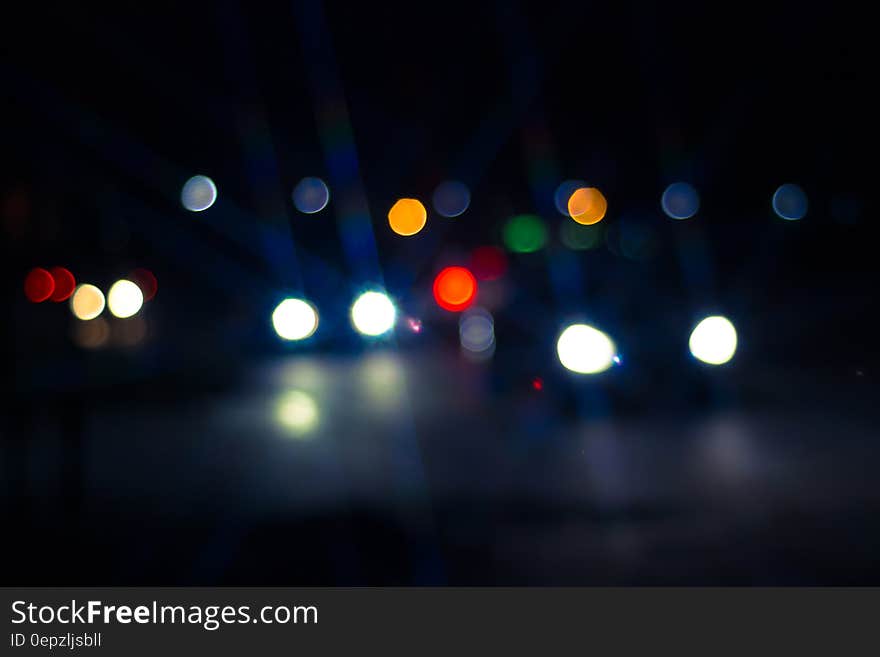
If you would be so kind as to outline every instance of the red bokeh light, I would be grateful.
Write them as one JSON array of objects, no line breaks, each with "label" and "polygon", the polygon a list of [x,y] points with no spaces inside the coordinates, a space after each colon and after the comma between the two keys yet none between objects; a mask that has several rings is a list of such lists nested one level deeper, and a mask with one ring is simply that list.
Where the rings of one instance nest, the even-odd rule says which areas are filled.
[{"label": "red bokeh light", "polygon": [[156,277],[150,270],[143,268],[137,268],[131,272],[131,280],[136,283],[143,293],[145,301],[149,301],[157,294],[158,284]]},{"label": "red bokeh light", "polygon": [[491,246],[484,246],[474,250],[471,256],[471,267],[477,279],[482,280],[495,280],[500,278],[507,272],[507,259],[503,250],[497,247]]},{"label": "red bokeh light", "polygon": [[441,308],[453,312],[462,311],[472,304],[477,294],[477,282],[473,274],[467,268],[455,266],[443,269],[434,280],[433,291],[436,302]]},{"label": "red bokeh light", "polygon": [[49,271],[54,282],[54,289],[50,297],[51,301],[56,302],[62,302],[68,299],[74,292],[76,285],[75,277],[69,270],[63,267],[58,266],[53,268]]},{"label": "red bokeh light", "polygon": [[543,380],[539,377],[536,377],[532,380],[531,385],[534,390],[539,391],[543,390],[544,386]]},{"label": "red bokeh light", "polygon": [[55,285],[52,275],[46,270],[42,268],[33,268],[27,275],[25,279],[24,286],[25,294],[30,301],[36,303],[42,302],[48,299],[52,296]]}]

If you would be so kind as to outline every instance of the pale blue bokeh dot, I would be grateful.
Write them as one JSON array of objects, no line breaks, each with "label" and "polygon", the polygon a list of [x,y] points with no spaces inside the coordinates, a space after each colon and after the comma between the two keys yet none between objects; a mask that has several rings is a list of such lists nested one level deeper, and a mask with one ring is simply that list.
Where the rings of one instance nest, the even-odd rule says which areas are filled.
[{"label": "pale blue bokeh dot", "polygon": [[305,177],[296,185],[293,191],[292,196],[295,207],[301,212],[307,214],[313,214],[321,211],[327,206],[330,196],[328,187],[323,180],[317,177]]},{"label": "pale blue bokeh dot", "polygon": [[211,207],[216,200],[217,194],[217,190],[215,184],[209,177],[202,175],[196,175],[189,179],[183,186],[181,193],[181,203],[188,210],[195,212],[201,212]]},{"label": "pale blue bokeh dot", "polygon": [[573,193],[580,188],[587,187],[587,185],[583,180],[568,179],[559,184],[554,195],[554,200],[555,206],[558,212],[565,217],[569,217],[568,206],[568,202]]},{"label": "pale blue bokeh dot", "polygon": [[450,218],[459,216],[466,211],[469,206],[470,200],[470,192],[467,186],[463,183],[449,180],[442,183],[435,189],[433,196],[433,204],[437,213],[444,217]]},{"label": "pale blue bokeh dot", "polygon": [[680,220],[691,218],[698,212],[700,203],[698,193],[692,185],[684,182],[677,182],[668,186],[661,196],[661,206],[665,214],[673,219]]}]

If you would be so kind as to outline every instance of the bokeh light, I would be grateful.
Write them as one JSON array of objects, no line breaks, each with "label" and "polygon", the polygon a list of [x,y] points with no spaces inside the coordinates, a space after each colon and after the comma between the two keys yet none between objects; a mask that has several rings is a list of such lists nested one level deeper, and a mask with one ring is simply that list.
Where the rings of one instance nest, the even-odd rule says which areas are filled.
[{"label": "bokeh light", "polygon": [[50,272],[42,268],[34,268],[26,275],[24,283],[24,291],[26,296],[31,302],[36,303],[45,301],[51,297],[54,291],[54,280]]},{"label": "bokeh light", "polygon": [[95,286],[90,284],[80,284],[75,290],[70,299],[70,308],[75,317],[85,321],[95,319],[103,312],[105,305],[105,298],[103,292]]},{"label": "bokeh light", "polygon": [[272,314],[272,322],[275,332],[284,340],[292,341],[305,339],[313,335],[317,328],[319,320],[317,312],[312,305],[302,299],[288,298],[281,301]]},{"label": "bokeh light", "polygon": [[585,225],[571,221],[561,222],[560,231],[560,239],[564,246],[572,250],[587,250],[595,248],[602,244],[604,232],[604,228],[602,224]]},{"label": "bokeh light", "polygon": [[557,351],[560,362],[566,368],[573,372],[585,374],[594,374],[602,372],[611,367],[615,363],[616,348],[610,337],[601,331],[591,326],[584,324],[574,324],[567,327],[560,336],[557,342]]},{"label": "bokeh light", "polygon": [[91,350],[98,349],[106,345],[110,337],[110,327],[108,323],[104,318],[98,317],[94,321],[76,322],[72,328],[72,332],[71,337],[75,344],[81,348]]},{"label": "bokeh light", "polygon": [[505,225],[502,232],[503,241],[509,250],[516,253],[529,253],[537,251],[545,246],[547,239],[547,233],[542,219],[534,215],[525,214],[512,217]]},{"label": "bokeh light", "polygon": [[376,291],[368,291],[358,296],[351,309],[351,320],[356,330],[363,335],[372,336],[379,336],[385,334],[393,328],[396,320],[396,309],[392,301],[386,294]]},{"label": "bokeh light", "polygon": [[806,215],[808,207],[808,202],[806,194],[797,184],[784,184],[777,189],[773,196],[772,205],[774,212],[783,219],[788,220],[798,220],[802,218]]},{"label": "bokeh light", "polygon": [[731,360],[735,353],[737,346],[737,334],[734,326],[728,319],[722,316],[710,316],[699,322],[690,335],[689,348],[693,356],[702,362],[713,365],[721,365]]},{"label": "bokeh light", "polygon": [[476,249],[472,252],[470,262],[471,269],[473,273],[478,280],[491,281],[503,277],[507,270],[507,257],[502,249],[494,246],[483,246]]},{"label": "bokeh light", "polygon": [[444,217],[451,218],[459,216],[466,211],[470,203],[470,192],[467,186],[460,182],[456,181],[445,181],[436,188],[433,195],[433,205],[438,214]]},{"label": "bokeh light", "polygon": [[76,286],[75,278],[69,270],[63,267],[57,266],[51,269],[50,272],[54,282],[54,289],[50,298],[52,302],[63,302],[70,298],[74,291]]},{"label": "bokeh light", "polygon": [[213,181],[205,175],[196,175],[186,181],[181,192],[181,203],[188,210],[195,212],[201,212],[211,207],[215,202],[217,195],[217,190]]},{"label": "bokeh light", "polygon": [[321,211],[327,206],[330,196],[328,187],[323,180],[317,177],[305,177],[298,182],[293,191],[292,196],[295,207],[301,212],[307,214],[313,214]]},{"label": "bokeh light", "polygon": [[107,304],[111,314],[118,318],[127,318],[136,314],[142,308],[144,297],[142,291],[135,283],[129,280],[123,279],[115,282],[111,287],[107,296]]},{"label": "bokeh light", "polygon": [[597,189],[593,187],[582,187],[575,190],[570,197],[568,201],[568,206],[569,216],[579,224],[590,225],[597,223],[603,219],[607,211],[607,201],[602,193]]},{"label": "bokeh light", "polygon": [[356,374],[358,386],[362,402],[366,404],[371,412],[380,412],[398,410],[407,402],[407,391],[409,387],[407,381],[406,371],[402,362],[395,354],[384,351],[367,354],[362,360]]},{"label": "bokeh light", "polygon": [[605,240],[608,247],[615,254],[637,262],[642,262],[650,260],[656,256],[659,251],[661,244],[659,237],[652,221],[646,221],[637,217],[625,217],[609,226],[605,233]]},{"label": "bokeh light", "polygon": [[477,282],[473,274],[467,268],[454,266],[445,268],[434,278],[433,293],[436,303],[442,308],[452,312],[462,311],[472,304],[477,294]]},{"label": "bokeh light", "polygon": [[317,428],[320,420],[318,405],[311,396],[301,390],[291,390],[284,393],[277,401],[275,412],[275,416],[278,423],[289,435],[295,438],[305,438]]},{"label": "bokeh light", "polygon": [[460,343],[462,350],[473,355],[490,354],[495,345],[494,320],[491,314],[483,308],[476,307],[470,309],[461,315],[459,322],[459,331]]},{"label": "bokeh light", "polygon": [[404,198],[398,200],[389,211],[388,216],[389,225],[394,232],[403,236],[410,236],[420,232],[425,225],[427,217],[427,213],[423,204],[418,199]]},{"label": "bokeh light", "polygon": [[661,205],[662,209],[666,215],[673,219],[680,220],[691,218],[698,212],[700,203],[698,194],[695,188],[691,185],[684,182],[676,182],[668,186],[663,193],[661,197]]},{"label": "bokeh light", "polygon": [[557,210],[560,214],[566,217],[570,217],[568,206],[569,199],[576,190],[587,186],[583,180],[568,179],[560,183],[555,192],[554,197],[554,203]]},{"label": "bokeh light", "polygon": [[[147,323],[141,315],[136,315],[123,322],[115,322],[112,328],[111,336],[115,344],[124,347],[135,347],[139,345],[146,339],[147,333]],[[87,326],[95,322],[88,322],[83,324]]]},{"label": "bokeh light", "polygon": [[149,270],[144,268],[136,268],[131,272],[130,277],[141,289],[144,297],[144,301],[152,300],[155,296],[158,289],[158,282],[155,275]]}]

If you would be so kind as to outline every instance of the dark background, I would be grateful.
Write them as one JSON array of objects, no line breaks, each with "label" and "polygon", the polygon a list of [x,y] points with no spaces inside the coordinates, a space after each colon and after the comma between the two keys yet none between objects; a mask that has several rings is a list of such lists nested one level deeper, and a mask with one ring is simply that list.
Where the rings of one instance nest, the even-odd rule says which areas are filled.
[{"label": "dark background", "polygon": [[[875,173],[867,20],[843,4],[765,3],[753,8],[686,3],[221,3],[8,6],[2,24],[2,94],[3,344],[4,584],[304,584],[877,583],[876,385],[876,245],[868,180]],[[529,211],[545,218],[552,239],[541,253],[509,256],[510,271],[497,287],[496,354],[489,364],[469,363],[458,354],[456,319],[432,306],[430,283],[440,266],[465,263],[472,247],[496,244],[506,218]],[[28,269],[57,263],[103,288],[135,267],[149,267],[158,277],[159,293],[143,310],[149,337],[137,347],[77,348],[67,304],[30,304],[20,287]],[[563,247],[552,192],[567,177],[588,180],[608,197],[607,246],[581,253]],[[557,362],[554,345],[562,325],[585,318],[615,336],[624,364],[599,377],[571,376]],[[350,329],[347,307],[359,289],[383,283],[406,314],[423,319],[424,332],[368,344]],[[473,193],[469,211],[450,221],[430,212],[426,230],[407,240],[390,232],[384,214],[401,195],[429,200],[435,185],[447,178],[462,179]],[[741,345],[732,364],[715,369],[700,365],[687,354],[687,335],[699,317],[721,312],[736,323]],[[318,334],[305,345],[280,344],[268,321],[275,304],[288,294],[308,296],[322,313]],[[273,422],[274,399],[291,387],[308,392],[319,406],[320,426],[308,440],[291,440]],[[659,208],[660,193],[676,180],[690,181],[701,194],[701,211],[689,221],[673,222]],[[322,176],[332,190],[329,208],[312,217],[296,212],[289,192],[304,175]],[[180,207],[180,186],[195,173],[210,175],[220,189],[216,205],[197,215]],[[802,221],[784,222],[771,211],[771,194],[785,181],[802,185],[811,205]]]}]

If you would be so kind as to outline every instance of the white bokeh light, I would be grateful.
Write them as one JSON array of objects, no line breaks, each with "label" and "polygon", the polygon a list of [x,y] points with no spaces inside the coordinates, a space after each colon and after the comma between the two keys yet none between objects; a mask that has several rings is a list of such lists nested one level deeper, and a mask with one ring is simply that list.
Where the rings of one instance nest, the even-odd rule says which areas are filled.
[{"label": "white bokeh light", "polygon": [[320,420],[319,408],[313,397],[301,390],[289,390],[278,399],[275,411],[275,416],[278,423],[290,436],[297,438],[304,438],[318,427]]},{"label": "white bokeh light", "polygon": [[356,330],[363,335],[372,336],[378,336],[386,333],[392,329],[396,320],[396,308],[387,295],[381,292],[369,291],[360,295],[354,303],[351,309],[351,319]]},{"label": "white bokeh light", "polygon": [[710,316],[699,322],[690,335],[689,348],[693,356],[702,362],[713,365],[721,365],[731,360],[737,348],[737,334],[734,326],[728,319],[722,316]]},{"label": "white bokeh light", "polygon": [[188,210],[195,212],[201,212],[211,207],[216,200],[217,194],[217,190],[215,184],[209,177],[202,175],[196,175],[189,179],[183,186],[181,193],[181,203]]},{"label": "white bokeh light", "polygon": [[103,292],[95,286],[90,284],[82,284],[76,288],[70,300],[70,307],[73,314],[80,320],[91,320],[97,318],[103,311],[105,307],[105,298]]},{"label": "white bokeh light", "polygon": [[462,314],[459,323],[459,333],[461,346],[465,351],[475,353],[482,353],[493,348],[495,342],[493,317],[488,311],[482,308],[472,308]]},{"label": "white bokeh light", "polygon": [[127,318],[136,314],[142,307],[144,298],[141,290],[134,282],[123,279],[114,283],[109,290],[107,297],[107,304],[110,311],[115,317],[122,318]]},{"label": "white bokeh light", "polygon": [[287,298],[276,307],[272,315],[272,322],[275,332],[284,340],[302,340],[314,334],[318,325],[318,315],[315,309],[307,302],[301,299],[293,298]]},{"label": "white bokeh light", "polygon": [[584,324],[575,324],[567,327],[560,336],[557,342],[557,351],[559,359],[563,366],[574,372],[585,374],[595,374],[605,371],[615,363],[616,347],[609,336],[595,328]]}]

